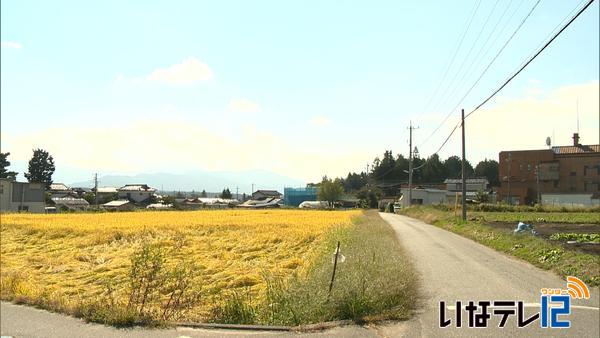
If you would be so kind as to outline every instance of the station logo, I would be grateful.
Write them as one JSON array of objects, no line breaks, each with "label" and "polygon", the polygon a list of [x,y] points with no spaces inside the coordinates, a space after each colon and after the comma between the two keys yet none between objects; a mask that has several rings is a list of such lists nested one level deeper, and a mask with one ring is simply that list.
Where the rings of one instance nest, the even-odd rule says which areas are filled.
[{"label": "station logo", "polygon": [[[487,300],[475,302],[471,300],[466,302],[463,310],[463,301],[456,301],[456,305],[447,307],[445,301],[440,301],[439,316],[439,324],[442,329],[453,326],[460,328],[463,324],[462,315],[466,312],[468,328],[486,328],[492,315],[500,317],[498,327],[504,328],[510,316],[516,316],[517,326],[522,329],[539,319],[541,328],[571,328],[571,322],[567,318],[571,313],[572,300],[579,299],[590,299],[590,291],[586,284],[578,278],[573,276],[568,276],[566,288],[540,288],[540,304],[527,304],[522,301],[510,300],[497,300],[491,301]],[[525,307],[539,308],[539,312],[526,314]],[[449,319],[446,315],[446,309],[455,310],[455,317]]]}]

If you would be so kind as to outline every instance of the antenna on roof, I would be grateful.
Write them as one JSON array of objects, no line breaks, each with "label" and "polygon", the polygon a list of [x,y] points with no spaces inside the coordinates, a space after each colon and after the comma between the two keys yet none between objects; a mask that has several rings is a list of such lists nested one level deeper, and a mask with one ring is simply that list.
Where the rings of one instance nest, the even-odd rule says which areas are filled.
[{"label": "antenna on roof", "polygon": [[579,133],[579,113],[578,104],[578,100],[577,98],[576,104],[577,120],[577,133]]}]

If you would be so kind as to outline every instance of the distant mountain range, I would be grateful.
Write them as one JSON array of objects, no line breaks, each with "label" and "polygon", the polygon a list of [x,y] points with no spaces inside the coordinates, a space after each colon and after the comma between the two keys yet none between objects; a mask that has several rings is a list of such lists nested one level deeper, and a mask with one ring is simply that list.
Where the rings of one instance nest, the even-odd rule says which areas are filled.
[{"label": "distant mountain range", "polygon": [[[283,193],[283,187],[300,187],[306,185],[302,181],[267,171],[261,170],[252,170],[250,171],[225,171],[219,172],[199,171],[195,171],[182,174],[160,173],[148,174],[144,173],[130,176],[126,175],[108,175],[99,177],[99,187],[118,187],[128,184],[146,184],[159,190],[168,191],[195,191],[200,192],[204,190],[208,192],[221,192],[224,188],[228,188],[234,194],[237,186],[239,189],[239,193],[251,193],[253,183],[255,189],[271,189],[278,190]],[[93,187],[94,184],[92,180],[70,183],[69,186],[74,187]]]}]

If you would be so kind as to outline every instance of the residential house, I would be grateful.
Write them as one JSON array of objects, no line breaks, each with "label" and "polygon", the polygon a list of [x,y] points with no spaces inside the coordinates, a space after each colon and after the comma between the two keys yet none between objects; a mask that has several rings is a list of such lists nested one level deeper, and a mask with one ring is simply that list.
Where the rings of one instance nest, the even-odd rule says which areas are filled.
[{"label": "residential house", "polygon": [[82,198],[72,197],[53,197],[51,199],[54,205],[57,210],[70,211],[83,211],[89,209],[89,204],[86,200]]},{"label": "residential house", "polygon": [[275,190],[258,190],[252,193],[252,199],[255,200],[262,200],[275,198],[280,199],[284,196],[282,194]]},{"label": "residential house", "polygon": [[[477,193],[481,191],[489,193],[489,181],[485,178],[465,178],[466,186],[466,201],[475,201]],[[459,178],[447,179],[444,182],[447,188],[446,197],[446,202],[451,203],[455,203],[456,200],[461,201],[462,189],[462,180],[463,179]]]},{"label": "residential house", "polygon": [[156,193],[156,189],[152,188],[145,184],[129,184],[117,189],[119,199],[126,199],[131,201],[135,203],[141,203],[149,201],[151,197]]},{"label": "residential house", "polygon": [[69,187],[62,183],[52,183],[47,191],[50,195],[51,198],[63,198],[70,197],[74,198],[75,197],[79,197],[76,192],[75,192]]},{"label": "residential house", "polygon": [[13,179],[0,178],[0,211],[5,212],[20,212],[45,213],[45,192],[43,183],[35,183],[17,182]]},{"label": "residential house", "polygon": [[118,192],[117,188],[113,187],[98,187],[97,190],[97,196],[99,203],[105,203],[118,198]]}]

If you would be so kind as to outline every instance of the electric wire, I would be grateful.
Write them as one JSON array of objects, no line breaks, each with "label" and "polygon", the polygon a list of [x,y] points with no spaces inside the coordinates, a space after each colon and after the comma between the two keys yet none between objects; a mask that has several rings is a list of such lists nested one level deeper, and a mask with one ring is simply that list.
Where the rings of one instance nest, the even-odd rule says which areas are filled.
[{"label": "electric wire", "polygon": [[554,41],[562,32],[594,2],[594,0],[589,0],[586,5],[579,10],[558,32],[554,34],[552,38],[549,40],[531,57],[512,75],[497,89],[488,97],[464,117],[467,118],[475,112],[492,98],[499,92],[511,81],[522,71]]}]

